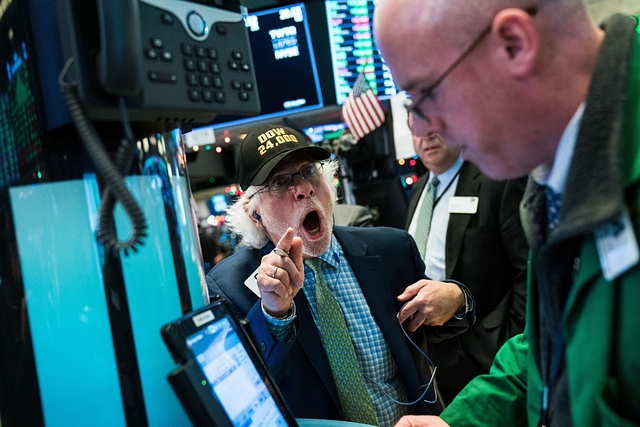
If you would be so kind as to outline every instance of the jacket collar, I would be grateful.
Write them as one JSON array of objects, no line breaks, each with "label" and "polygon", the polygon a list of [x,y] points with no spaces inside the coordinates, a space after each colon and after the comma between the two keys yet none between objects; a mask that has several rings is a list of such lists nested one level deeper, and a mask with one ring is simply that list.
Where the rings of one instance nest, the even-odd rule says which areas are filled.
[{"label": "jacket collar", "polygon": [[[611,17],[602,24],[606,32],[595,67],[568,177],[559,224],[551,242],[590,232],[598,226],[617,217],[624,209],[623,175],[620,165],[623,146],[623,133],[629,64],[635,36],[635,22],[627,16],[618,14]],[[523,199],[523,227],[533,248],[540,243],[542,217],[547,211],[541,209],[540,186],[530,181]]]}]

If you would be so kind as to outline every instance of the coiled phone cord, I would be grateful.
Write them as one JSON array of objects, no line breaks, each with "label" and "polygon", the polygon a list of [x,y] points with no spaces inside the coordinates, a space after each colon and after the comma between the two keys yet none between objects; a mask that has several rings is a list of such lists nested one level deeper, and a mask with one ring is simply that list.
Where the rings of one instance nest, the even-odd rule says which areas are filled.
[{"label": "coiled phone cord", "polygon": [[[125,108],[124,99],[120,98],[119,103],[125,129],[126,138],[122,139],[116,155],[117,168],[110,158],[95,128],[87,116],[78,94],[77,82],[65,82],[65,77],[73,62],[73,58],[69,58],[58,78],[59,85],[66,102],[75,127],[94,165],[98,174],[105,181],[105,190],[102,196],[99,211],[99,223],[96,236],[103,245],[105,250],[115,255],[122,249],[127,257],[129,249],[137,253],[137,246],[143,244],[143,238],[147,236],[146,230],[147,226],[145,217],[139,205],[126,186],[122,176],[130,166],[134,155],[135,139],[131,130]],[[123,242],[119,240],[115,229],[113,213],[116,202],[120,202],[129,218],[131,223],[131,232],[129,238]]]}]

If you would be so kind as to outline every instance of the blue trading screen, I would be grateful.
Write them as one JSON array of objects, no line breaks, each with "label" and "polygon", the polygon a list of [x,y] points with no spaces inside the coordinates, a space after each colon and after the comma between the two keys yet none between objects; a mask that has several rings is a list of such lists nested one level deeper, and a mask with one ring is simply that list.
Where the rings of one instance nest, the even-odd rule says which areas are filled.
[{"label": "blue trading screen", "polygon": [[229,320],[225,317],[219,320],[187,338],[187,344],[206,377],[216,398],[220,403],[234,427],[287,427],[287,423],[265,383],[257,370]]},{"label": "blue trading screen", "polygon": [[305,5],[300,3],[248,14],[244,19],[248,32],[261,106],[260,116],[245,117],[218,115],[211,125],[214,129],[223,128],[269,118],[274,118],[320,108],[324,105]]}]

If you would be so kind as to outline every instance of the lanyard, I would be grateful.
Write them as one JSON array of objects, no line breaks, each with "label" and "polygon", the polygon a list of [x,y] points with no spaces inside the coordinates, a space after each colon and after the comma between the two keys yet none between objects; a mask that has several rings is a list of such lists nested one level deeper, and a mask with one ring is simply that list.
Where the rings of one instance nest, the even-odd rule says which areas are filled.
[{"label": "lanyard", "polygon": [[449,182],[442,193],[434,200],[433,206],[434,210],[436,206],[442,197],[444,196],[458,176],[459,176],[461,168],[459,168],[455,175],[453,177]]}]

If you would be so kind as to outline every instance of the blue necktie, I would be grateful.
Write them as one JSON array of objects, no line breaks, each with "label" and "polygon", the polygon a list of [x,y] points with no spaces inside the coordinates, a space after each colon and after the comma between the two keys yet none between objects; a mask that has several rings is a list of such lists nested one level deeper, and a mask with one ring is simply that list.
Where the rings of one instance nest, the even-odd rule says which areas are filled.
[{"label": "blue necktie", "polygon": [[325,282],[321,269],[321,261],[318,257],[306,260],[306,264],[314,271],[316,286],[316,303],[321,336],[332,371],[343,413],[346,420],[366,424],[377,425],[377,419],[371,398],[368,392],[343,315],[338,303]]},{"label": "blue necktie", "polygon": [[558,225],[560,214],[562,198],[562,195],[556,192],[548,186],[545,186],[545,193],[547,201],[548,228],[549,234],[551,234],[556,230]]},{"label": "blue necktie", "polygon": [[439,181],[435,175],[428,183],[425,195],[421,207],[418,218],[415,240],[421,256],[424,260],[426,251],[426,247],[430,230],[436,192]]}]

